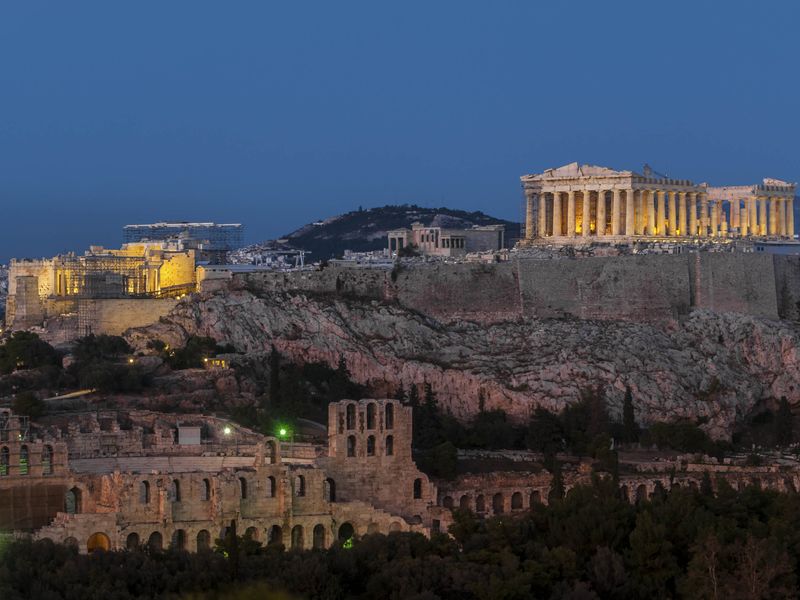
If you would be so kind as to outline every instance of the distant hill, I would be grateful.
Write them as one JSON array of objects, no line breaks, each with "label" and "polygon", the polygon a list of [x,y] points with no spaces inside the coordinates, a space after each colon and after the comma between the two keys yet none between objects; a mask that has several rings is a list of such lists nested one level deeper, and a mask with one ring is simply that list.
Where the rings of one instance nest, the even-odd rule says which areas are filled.
[{"label": "distant hill", "polygon": [[502,224],[506,226],[506,244],[510,246],[520,237],[520,224],[492,217],[481,212],[470,212],[445,208],[426,208],[413,205],[390,205],[382,207],[354,211],[317,222],[306,225],[286,235],[281,241],[286,240],[286,245],[311,252],[310,260],[318,260],[341,256],[346,249],[357,251],[368,251],[384,248],[387,244],[386,236],[388,231],[399,228],[408,227],[415,222],[421,222],[426,225],[456,228],[466,228],[476,225]]}]

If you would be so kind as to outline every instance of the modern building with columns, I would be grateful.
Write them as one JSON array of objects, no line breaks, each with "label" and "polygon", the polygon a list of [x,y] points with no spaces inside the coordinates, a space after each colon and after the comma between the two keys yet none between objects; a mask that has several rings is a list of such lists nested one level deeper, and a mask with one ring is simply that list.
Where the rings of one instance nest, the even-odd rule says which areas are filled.
[{"label": "modern building with columns", "polygon": [[794,240],[794,215],[793,208],[796,184],[773,179],[764,179],[762,184],[749,186],[715,187],[660,175],[645,165],[642,174],[590,165],[581,165],[576,162],[558,168],[546,170],[542,173],[522,176],[521,181],[526,197],[526,229],[524,244],[540,241],[571,243],[602,239],[608,242],[655,239],[672,239],[686,241],[700,241],[704,238],[717,238],[721,240],[756,237]]}]

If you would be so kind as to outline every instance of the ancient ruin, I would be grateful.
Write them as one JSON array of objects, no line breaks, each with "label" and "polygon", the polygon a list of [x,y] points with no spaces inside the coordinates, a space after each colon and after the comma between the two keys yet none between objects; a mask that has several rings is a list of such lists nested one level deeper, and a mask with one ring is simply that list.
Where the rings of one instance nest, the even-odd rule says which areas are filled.
[{"label": "ancient ruin", "polygon": [[390,254],[399,252],[405,248],[413,248],[425,256],[452,257],[464,257],[467,253],[478,252],[495,251],[503,249],[505,245],[505,225],[492,225],[474,226],[470,228],[446,228],[435,226],[426,226],[421,223],[417,222],[412,224],[411,229],[404,228],[388,231],[388,249]]}]

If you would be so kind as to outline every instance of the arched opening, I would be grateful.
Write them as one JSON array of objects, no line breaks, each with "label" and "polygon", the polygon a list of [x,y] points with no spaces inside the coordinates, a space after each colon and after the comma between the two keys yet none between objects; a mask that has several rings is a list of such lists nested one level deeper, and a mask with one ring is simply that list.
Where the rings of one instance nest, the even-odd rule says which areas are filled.
[{"label": "arched opening", "polygon": [[302,550],[304,546],[303,533],[303,526],[297,525],[292,528],[291,534],[291,550]]},{"label": "arched opening", "polygon": [[148,546],[151,551],[161,551],[163,547],[163,538],[161,532],[153,532],[150,536],[148,540]]},{"label": "arched opening", "polygon": [[346,408],[346,427],[349,431],[355,429],[355,404],[348,404]]},{"label": "arched opening", "polygon": [[422,481],[419,477],[413,481],[413,499],[422,499]]},{"label": "arched opening", "polygon": [[465,494],[463,495],[462,495],[459,501],[459,508],[463,510],[471,510],[471,501],[469,496]]},{"label": "arched opening", "polygon": [[211,540],[209,531],[203,529],[198,532],[196,541],[197,545],[197,552],[210,550],[210,544]]},{"label": "arched opening", "polygon": [[356,457],[356,440],[355,436],[351,435],[347,437],[347,457]]},{"label": "arched opening", "polygon": [[370,456],[375,456],[375,436],[371,435],[367,437],[367,455]]},{"label": "arched opening", "polygon": [[283,536],[282,529],[279,525],[274,525],[269,529],[268,540],[268,544],[283,544]]},{"label": "arched opening", "polygon": [[385,450],[386,456],[393,456],[393,437],[392,435],[388,435],[385,439]]},{"label": "arched opening", "polygon": [[389,529],[390,533],[399,532],[402,530],[402,526],[399,522],[395,521],[390,524],[390,528]]},{"label": "arched opening", "polygon": [[521,510],[523,507],[523,498],[521,492],[513,492],[511,500],[511,510]]},{"label": "arched opening", "polygon": [[253,541],[258,541],[258,529],[252,526],[245,529],[245,539]]},{"label": "arched opening", "polygon": [[149,504],[150,500],[150,485],[148,481],[141,481],[139,488],[139,502],[144,505]]},{"label": "arched opening", "polygon": [[622,485],[621,487],[620,485],[620,497],[623,501],[628,502],[630,501],[628,488],[626,485]]},{"label": "arched opening", "polygon": [[385,406],[385,429],[393,429],[394,421],[394,403],[388,402]]},{"label": "arched opening", "polygon": [[647,497],[647,490],[645,484],[640,484],[636,489],[636,504],[640,504],[646,501]]},{"label": "arched opening", "polygon": [[78,514],[82,511],[81,500],[81,491],[78,487],[73,487],[65,493],[65,512],[68,514]]},{"label": "arched opening", "polygon": [[203,479],[201,487],[201,501],[209,501],[211,497],[211,485],[209,479]]},{"label": "arched opening", "polygon": [[375,429],[376,425],[376,407],[375,403],[369,403],[367,406],[367,429]]},{"label": "arched opening", "polygon": [[245,477],[239,477],[240,499],[247,499],[248,490],[247,481]]},{"label": "arched opening", "polygon": [[324,549],[326,545],[326,541],[325,539],[326,535],[325,528],[322,524],[317,524],[313,530],[313,549]]},{"label": "arched opening", "polygon": [[336,502],[336,486],[335,481],[331,478],[326,478],[323,483],[323,490],[324,500],[330,502]]},{"label": "arched opening", "polygon": [[445,496],[443,499],[442,504],[445,508],[452,509],[454,505],[454,501],[452,497],[450,496]]},{"label": "arched opening", "polygon": [[91,534],[87,541],[87,552],[91,553],[98,550],[105,551],[109,551],[111,546],[109,537],[104,533],[99,532]]},{"label": "arched opening", "polygon": [[477,495],[475,503],[477,513],[485,513],[486,509],[485,504],[485,499],[484,495]]},{"label": "arched opening", "polygon": [[788,493],[794,493],[797,491],[795,487],[794,481],[790,478],[785,478],[784,481],[784,491]]},{"label": "arched opening", "polygon": [[140,544],[140,539],[138,534],[134,532],[129,534],[126,539],[126,548],[131,551],[139,549]]},{"label": "arched opening", "polygon": [[494,514],[502,514],[504,510],[504,499],[502,493],[497,492],[493,497],[492,502],[492,508]]},{"label": "arched opening", "polygon": [[0,450],[0,476],[6,476],[9,474],[10,456],[9,448],[4,446]]},{"label": "arched opening", "polygon": [[295,495],[299,497],[304,497],[306,493],[305,486],[305,477],[301,475],[298,475],[295,480]]},{"label": "arched opening", "polygon": [[268,441],[266,447],[266,457],[269,464],[277,464],[277,449],[276,445],[274,441]]},{"label": "arched opening", "polygon": [[378,524],[373,522],[372,522],[368,524],[367,530],[367,534],[371,535],[380,533],[380,529]]},{"label": "arched opening", "polygon": [[27,475],[29,472],[29,451],[27,445],[20,446],[19,463],[19,475]]},{"label": "arched opening", "polygon": [[276,495],[276,480],[273,476],[269,476],[266,481],[266,487],[267,497],[274,498]]},{"label": "arched opening", "polygon": [[338,540],[346,545],[352,542],[355,532],[353,525],[349,522],[345,522],[339,527],[338,534]]},{"label": "arched opening", "polygon": [[174,502],[181,502],[181,492],[180,481],[177,479],[173,479],[171,487],[171,495]]},{"label": "arched opening", "polygon": [[530,491],[529,500],[529,507],[532,508],[536,505],[542,503],[541,496],[541,492],[537,490]]},{"label": "arched opening", "polygon": [[45,445],[42,450],[41,461],[42,459],[42,474],[47,475],[52,474],[53,470],[52,459],[53,461],[53,450],[51,445]]},{"label": "arched opening", "polygon": [[75,537],[71,536],[68,537],[64,539],[64,545],[78,552],[79,546],[78,540]]},{"label": "arched opening", "polygon": [[186,534],[183,529],[179,529],[174,532],[172,536],[171,547],[173,549],[182,551],[186,549]]}]

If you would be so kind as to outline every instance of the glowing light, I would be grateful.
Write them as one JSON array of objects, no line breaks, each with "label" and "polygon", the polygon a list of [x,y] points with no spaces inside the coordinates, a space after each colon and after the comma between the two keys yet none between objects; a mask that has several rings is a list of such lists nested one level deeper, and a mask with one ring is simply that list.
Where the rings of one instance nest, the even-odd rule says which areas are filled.
[{"label": "glowing light", "polygon": [[282,437],[287,435],[287,429],[285,428],[280,428],[279,433],[280,436]]},{"label": "glowing light", "polygon": [[350,537],[343,543],[342,548],[347,549],[352,549],[353,547],[353,539],[354,538]]},{"label": "glowing light", "polygon": [[223,430],[224,435],[229,436],[231,435],[232,431],[231,427],[229,426],[225,426]]},{"label": "glowing light", "polygon": [[134,357],[133,359],[132,357],[128,359],[128,363],[131,364],[135,363],[134,362]]}]

